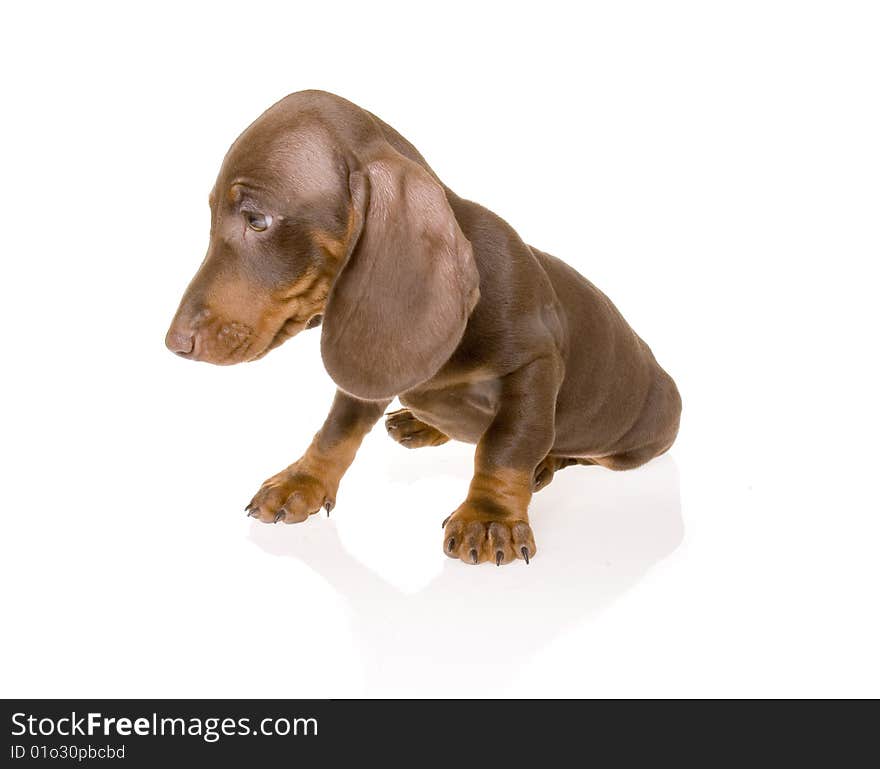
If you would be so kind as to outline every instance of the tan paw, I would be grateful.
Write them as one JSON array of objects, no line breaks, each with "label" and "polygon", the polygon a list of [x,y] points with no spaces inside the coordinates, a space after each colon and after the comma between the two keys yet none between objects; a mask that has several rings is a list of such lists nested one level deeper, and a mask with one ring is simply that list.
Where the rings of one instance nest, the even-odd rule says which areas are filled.
[{"label": "tan paw", "polygon": [[444,552],[449,556],[470,564],[490,562],[500,565],[522,558],[527,564],[536,552],[535,540],[528,519],[499,508],[493,504],[468,500],[444,521]]},{"label": "tan paw", "polygon": [[328,515],[334,506],[337,487],[318,478],[303,469],[299,461],[266,481],[245,509],[248,515],[266,523],[297,523],[303,521],[324,507]]},{"label": "tan paw", "polygon": [[402,445],[408,448],[416,448],[428,446],[437,446],[448,442],[449,438],[439,430],[419,420],[408,409],[400,409],[386,415],[385,424],[389,436]]},{"label": "tan paw", "polygon": [[586,458],[577,459],[568,457],[559,457],[547,456],[535,469],[533,478],[532,491],[537,492],[549,485],[558,470],[577,464],[586,465],[591,465],[596,464],[594,460]]}]

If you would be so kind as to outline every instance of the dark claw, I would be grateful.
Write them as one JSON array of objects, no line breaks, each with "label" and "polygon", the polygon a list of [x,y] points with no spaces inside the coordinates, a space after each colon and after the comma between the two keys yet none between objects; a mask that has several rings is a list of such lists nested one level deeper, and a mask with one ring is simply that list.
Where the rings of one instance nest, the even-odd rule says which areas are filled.
[{"label": "dark claw", "polygon": [[454,537],[449,540],[447,544],[447,548],[448,552],[452,552],[454,548],[455,544],[455,539]]},{"label": "dark claw", "polygon": [[250,517],[258,517],[259,513],[259,509],[257,508],[253,508],[248,511],[247,516]]},{"label": "dark claw", "polygon": [[503,559],[503,551],[499,550],[496,553],[496,566],[500,566]]},{"label": "dark claw", "polygon": [[473,563],[476,564],[478,563],[478,553],[476,549],[472,548],[470,552],[470,555]]},{"label": "dark claw", "polygon": [[523,546],[521,549],[522,556],[528,566],[529,563],[529,555],[527,547]]},{"label": "dark claw", "polygon": [[445,529],[445,527],[447,523],[450,519],[452,517],[451,514],[450,515],[446,517],[443,521],[441,525],[441,528]]},{"label": "dark claw", "polygon": [[285,518],[287,512],[285,508],[281,508],[275,515],[274,522],[277,523],[281,520]]},{"label": "dark claw", "polygon": [[325,511],[326,509],[327,517],[331,516],[330,515],[330,513],[334,506],[334,504],[330,501],[326,501],[324,505]]}]

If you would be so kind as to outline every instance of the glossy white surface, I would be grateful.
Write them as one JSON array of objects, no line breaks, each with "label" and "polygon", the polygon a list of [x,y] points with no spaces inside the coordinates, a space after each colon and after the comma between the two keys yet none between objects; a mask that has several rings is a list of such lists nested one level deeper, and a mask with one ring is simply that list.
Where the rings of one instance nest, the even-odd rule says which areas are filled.
[{"label": "glossy white surface", "polygon": [[[761,3],[720,8],[701,3],[589,5],[571,17],[571,4],[541,3],[541,13],[444,4],[442,13],[379,3],[323,11],[219,4],[199,14],[177,5],[136,15],[121,5],[7,11],[0,56],[7,79],[2,149],[4,379],[3,384],[0,693],[5,696],[877,696],[880,692],[877,313],[880,189],[877,16],[872,4]],[[466,493],[473,448],[459,444],[407,452],[376,427],[344,481],[332,516],[293,526],[265,526],[246,518],[242,510],[263,479],[297,458],[322,420],[334,390],[320,363],[318,330],[302,334],[259,363],[225,370],[179,360],[162,347],[167,324],[207,245],[207,194],[228,144],[271,101],[306,86],[336,91],[374,111],[412,140],[450,187],[507,217],[526,240],[569,261],[609,294],[680,385],[685,407],[680,439],[668,456],[630,474],[582,467],[563,470],[531,505],[539,552],[531,565],[467,567],[444,557],[439,524]]]}]

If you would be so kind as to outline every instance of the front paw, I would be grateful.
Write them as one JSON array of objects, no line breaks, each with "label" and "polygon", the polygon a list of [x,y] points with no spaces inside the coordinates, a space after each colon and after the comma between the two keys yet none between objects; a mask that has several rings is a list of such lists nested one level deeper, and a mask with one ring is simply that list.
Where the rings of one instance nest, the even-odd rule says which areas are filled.
[{"label": "front paw", "polygon": [[535,555],[536,547],[533,534],[525,513],[515,513],[502,508],[493,503],[468,500],[444,521],[444,552],[450,557],[459,559],[466,563],[493,562],[499,566],[521,558],[527,563]]},{"label": "front paw", "polygon": [[297,523],[305,520],[323,507],[329,514],[335,504],[336,484],[331,484],[308,472],[298,461],[280,473],[264,482],[261,488],[245,509],[248,515],[266,523]]},{"label": "front paw", "polygon": [[389,436],[403,446],[409,449],[430,446],[439,446],[449,441],[449,437],[434,427],[419,420],[407,409],[400,409],[386,415],[385,424]]}]

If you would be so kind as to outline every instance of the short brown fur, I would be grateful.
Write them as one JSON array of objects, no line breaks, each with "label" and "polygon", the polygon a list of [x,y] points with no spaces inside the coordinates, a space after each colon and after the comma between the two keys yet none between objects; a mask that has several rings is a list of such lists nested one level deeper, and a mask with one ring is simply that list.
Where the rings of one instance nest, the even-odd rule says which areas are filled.
[{"label": "short brown fur", "polygon": [[466,500],[444,522],[444,552],[467,563],[527,561],[537,552],[527,513],[531,494],[547,485],[562,467],[594,463],[617,471],[636,467],[670,448],[678,431],[681,403],[675,384],[605,295],[564,262],[524,243],[506,221],[446,188],[412,145],[376,116],[330,93],[307,91],[290,95],[266,111],[230,147],[210,198],[212,225],[208,254],[185,294],[166,337],[166,345],[181,356],[224,365],[257,359],[300,331],[323,322],[321,345],[325,366],[339,388],[326,421],[301,459],[265,483],[246,509],[259,521],[295,523],[335,504],[338,486],[363,439],[396,395],[405,407],[386,416],[388,434],[407,447],[436,446],[452,438],[477,444],[474,475]]}]

